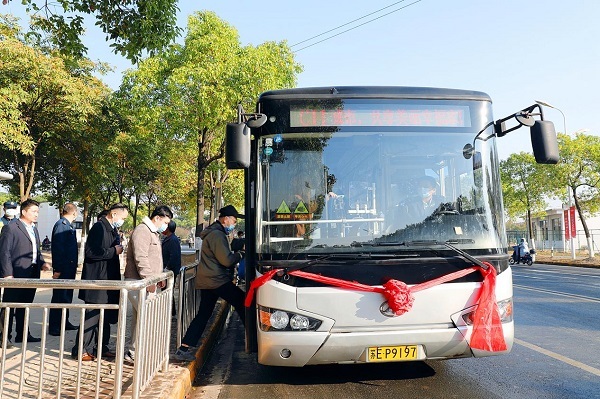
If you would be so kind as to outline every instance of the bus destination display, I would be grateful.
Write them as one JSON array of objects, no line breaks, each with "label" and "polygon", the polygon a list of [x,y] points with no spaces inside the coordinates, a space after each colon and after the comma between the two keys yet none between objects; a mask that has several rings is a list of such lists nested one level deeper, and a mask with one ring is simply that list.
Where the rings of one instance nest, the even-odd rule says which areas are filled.
[{"label": "bus destination display", "polygon": [[399,126],[452,127],[471,127],[469,108],[468,106],[423,105],[377,104],[345,104],[342,108],[328,109],[294,106],[290,106],[290,127],[353,126]]}]

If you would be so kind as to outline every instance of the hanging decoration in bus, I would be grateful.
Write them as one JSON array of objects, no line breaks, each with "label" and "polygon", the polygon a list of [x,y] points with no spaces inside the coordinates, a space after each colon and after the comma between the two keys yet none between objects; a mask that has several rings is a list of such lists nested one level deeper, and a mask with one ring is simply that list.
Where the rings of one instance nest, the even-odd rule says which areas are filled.
[{"label": "hanging decoration in bus", "polygon": [[419,126],[442,127],[471,127],[469,106],[423,105],[381,104],[360,104],[344,103],[342,108],[332,108],[332,109],[290,106],[290,127],[352,126]]}]

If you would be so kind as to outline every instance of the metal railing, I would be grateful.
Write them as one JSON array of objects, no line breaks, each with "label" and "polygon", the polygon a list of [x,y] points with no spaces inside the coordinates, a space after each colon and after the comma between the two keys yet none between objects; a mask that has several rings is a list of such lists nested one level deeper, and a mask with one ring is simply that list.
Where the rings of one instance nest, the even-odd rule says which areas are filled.
[{"label": "metal railing", "polygon": [[[131,397],[137,399],[158,371],[168,371],[171,330],[171,311],[174,279],[172,272],[165,272],[153,277],[134,281],[23,279],[0,279],[0,289],[34,288],[39,289],[77,289],[119,291],[119,304],[73,304],[43,302],[27,303],[0,303],[4,316],[2,326],[2,350],[0,370],[0,397],[5,398],[13,394],[19,398],[26,394],[30,397],[31,392],[25,393],[26,388],[36,384],[37,392],[32,397],[53,397],[60,398],[70,394],[76,397],[101,397],[120,398],[125,388],[131,386]],[[77,359],[73,360],[70,355],[65,356],[65,348],[67,309],[78,315],[83,326],[85,310],[99,310],[98,347],[95,362],[82,362],[84,328],[77,330],[79,346]],[[124,366],[125,347],[128,328],[128,292],[138,291],[138,318],[136,326],[135,359],[132,367]],[[117,311],[116,356],[113,363],[107,362],[102,353],[103,331],[105,324],[111,322],[107,318],[107,311]],[[24,320],[23,339],[20,352],[8,342],[9,322],[8,312],[12,309],[24,309]],[[37,353],[27,346],[29,322],[32,316],[41,321],[41,342]],[[47,337],[49,309],[62,309],[60,336],[58,340]],[[148,294],[146,288],[161,281],[166,281],[166,286],[154,294]],[[56,369],[48,372],[50,365]]]},{"label": "metal railing", "polygon": [[199,305],[198,299],[196,294],[195,281],[199,261],[195,261],[195,262],[181,267],[178,279],[179,285],[177,317],[176,346],[180,347],[184,335],[195,316]]}]

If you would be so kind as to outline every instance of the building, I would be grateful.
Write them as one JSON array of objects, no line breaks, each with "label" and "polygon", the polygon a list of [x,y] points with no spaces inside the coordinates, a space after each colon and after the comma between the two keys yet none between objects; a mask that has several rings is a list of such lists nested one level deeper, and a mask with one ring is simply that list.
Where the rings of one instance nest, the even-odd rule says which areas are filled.
[{"label": "building", "polygon": [[[564,210],[561,208],[546,209],[546,215],[543,217],[537,217],[532,219],[533,229],[533,235],[535,239],[535,245],[536,249],[562,251],[566,252],[570,251],[570,240],[565,240],[565,225]],[[586,218],[586,222],[592,239],[592,244],[597,252],[600,247],[600,216],[595,216]],[[573,241],[576,250],[586,250],[588,245],[584,230],[579,216],[576,211],[576,234]]]},{"label": "building", "polygon": [[[57,220],[61,217],[59,209],[47,202],[42,202],[40,205],[37,226],[41,241],[47,236],[51,241],[52,237],[52,229]],[[82,210],[79,208],[79,215],[73,224],[76,229],[77,238],[78,244],[81,240],[81,236],[83,221],[81,214]]]}]

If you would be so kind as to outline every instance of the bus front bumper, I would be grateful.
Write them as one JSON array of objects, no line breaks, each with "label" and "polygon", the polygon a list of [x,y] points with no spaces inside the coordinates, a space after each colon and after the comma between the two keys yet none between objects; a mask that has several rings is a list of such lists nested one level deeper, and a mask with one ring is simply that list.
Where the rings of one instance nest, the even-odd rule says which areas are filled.
[{"label": "bus front bumper", "polygon": [[514,322],[503,323],[503,330],[508,350],[499,352],[490,352],[471,350],[465,337],[470,336],[470,327],[431,328],[413,329],[405,331],[376,331],[354,332],[318,332],[296,331],[258,332],[258,360],[260,364],[278,366],[301,367],[306,365],[360,363],[368,363],[367,354],[369,348],[380,347],[393,347],[409,345],[416,345],[418,349],[416,358],[410,360],[436,360],[469,357],[481,357],[509,353],[513,345],[514,327]]}]

